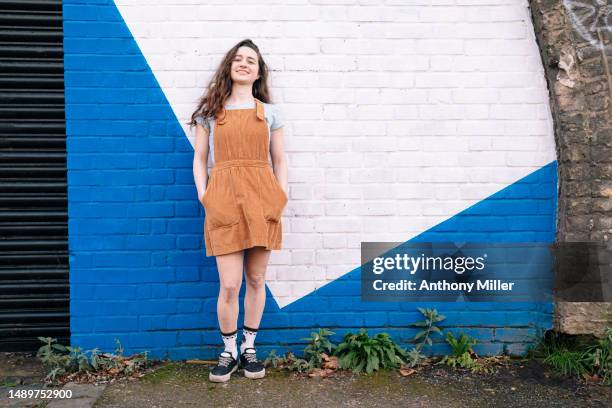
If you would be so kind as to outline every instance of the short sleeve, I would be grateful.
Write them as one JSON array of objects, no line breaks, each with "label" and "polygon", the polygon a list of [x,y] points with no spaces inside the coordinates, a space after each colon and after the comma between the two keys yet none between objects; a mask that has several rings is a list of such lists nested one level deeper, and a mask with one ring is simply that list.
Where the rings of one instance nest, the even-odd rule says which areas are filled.
[{"label": "short sleeve", "polygon": [[271,120],[270,129],[273,130],[283,127],[284,124],[283,119],[283,114],[281,110],[278,105],[270,105],[272,109],[271,110]]},{"label": "short sleeve", "polygon": [[195,121],[199,124],[205,127],[210,131],[210,126],[208,120],[204,119],[203,116],[200,115],[195,117]]}]

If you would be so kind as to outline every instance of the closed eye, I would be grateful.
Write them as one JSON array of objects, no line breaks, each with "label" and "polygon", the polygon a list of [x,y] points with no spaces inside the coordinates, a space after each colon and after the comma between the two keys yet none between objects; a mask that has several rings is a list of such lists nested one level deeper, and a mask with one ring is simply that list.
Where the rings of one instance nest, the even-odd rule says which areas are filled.
[{"label": "closed eye", "polygon": [[[247,60],[247,62],[251,64],[255,64],[256,63],[254,59],[249,57]],[[233,60],[235,61],[239,61],[242,59],[239,57],[237,57]]]}]

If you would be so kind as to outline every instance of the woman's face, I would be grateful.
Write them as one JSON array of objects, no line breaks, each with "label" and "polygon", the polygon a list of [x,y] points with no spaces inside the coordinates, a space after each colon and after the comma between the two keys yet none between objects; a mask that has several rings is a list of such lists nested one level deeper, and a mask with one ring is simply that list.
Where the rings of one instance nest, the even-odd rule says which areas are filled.
[{"label": "woman's face", "polygon": [[246,84],[255,82],[258,78],[259,74],[258,69],[259,67],[257,54],[251,47],[241,46],[238,50],[232,62],[231,69],[231,78],[233,82],[243,83]]}]

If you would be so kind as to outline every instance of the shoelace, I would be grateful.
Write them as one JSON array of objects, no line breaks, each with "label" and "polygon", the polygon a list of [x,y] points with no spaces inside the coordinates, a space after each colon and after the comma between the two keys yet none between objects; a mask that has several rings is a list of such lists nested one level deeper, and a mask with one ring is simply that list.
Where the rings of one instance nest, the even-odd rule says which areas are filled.
[{"label": "shoelace", "polygon": [[250,363],[255,363],[258,361],[256,355],[256,353],[244,353],[245,359]]},{"label": "shoelace", "polygon": [[220,355],[219,360],[219,365],[221,366],[228,367],[232,360],[232,358],[227,356]]}]

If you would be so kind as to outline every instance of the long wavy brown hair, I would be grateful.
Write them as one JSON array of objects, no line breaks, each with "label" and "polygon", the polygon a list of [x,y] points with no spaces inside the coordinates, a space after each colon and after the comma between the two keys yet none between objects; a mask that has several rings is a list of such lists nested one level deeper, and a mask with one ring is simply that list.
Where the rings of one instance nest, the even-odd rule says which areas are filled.
[{"label": "long wavy brown hair", "polygon": [[196,124],[195,118],[201,115],[204,119],[213,118],[221,114],[223,108],[232,91],[231,66],[234,58],[238,50],[241,46],[246,46],[251,48],[257,53],[259,70],[258,74],[259,78],[253,83],[253,96],[263,102],[267,103],[271,103],[267,82],[269,70],[257,46],[249,39],[244,39],[236,44],[227,52],[216,71],[213,78],[208,85],[204,94],[199,100],[197,108],[191,115],[191,119],[187,124],[191,127]]}]

